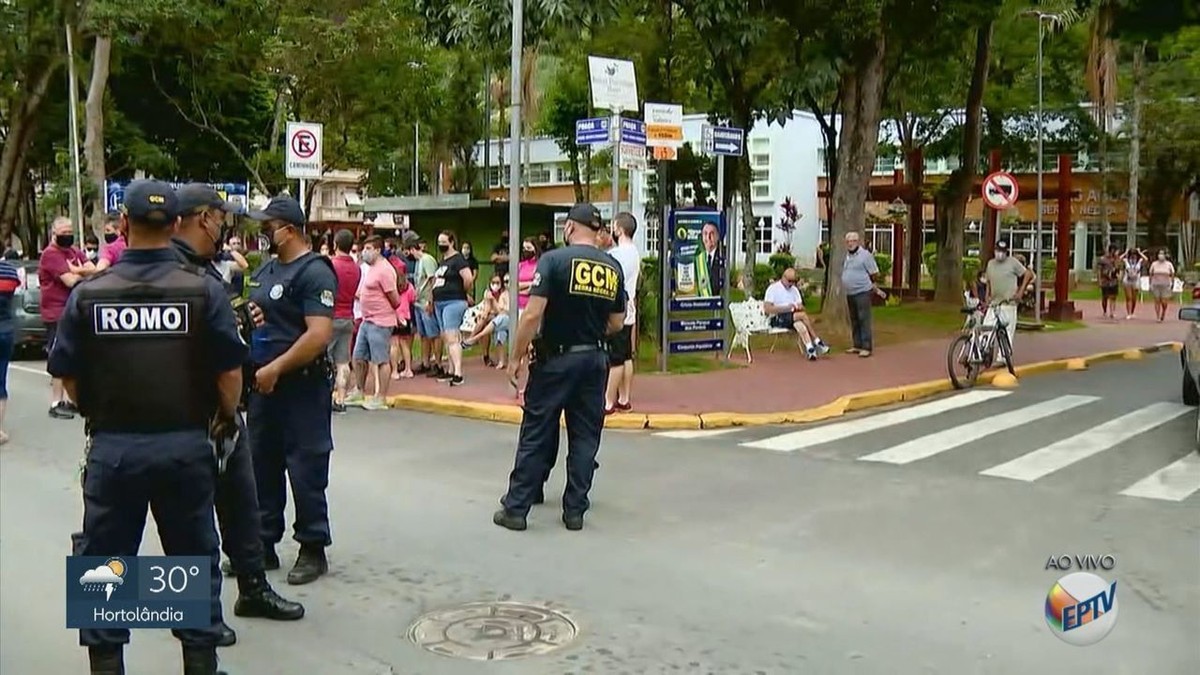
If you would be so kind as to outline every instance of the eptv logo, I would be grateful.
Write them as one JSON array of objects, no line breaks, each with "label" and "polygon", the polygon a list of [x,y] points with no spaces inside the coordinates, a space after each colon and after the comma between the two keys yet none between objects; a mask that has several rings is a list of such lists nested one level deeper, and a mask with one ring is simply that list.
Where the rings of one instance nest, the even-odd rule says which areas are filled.
[{"label": "eptv logo", "polygon": [[[1117,582],[1109,583],[1095,574],[1081,571],[1067,574],[1059,579],[1048,592],[1045,603],[1045,618],[1052,632],[1063,641],[1076,646],[1086,646],[1094,644],[1105,638],[1115,626],[1119,607],[1116,596]],[[1112,570],[1115,566],[1115,560],[1111,555],[1099,556],[1051,557],[1045,568],[1064,570],[1070,569],[1073,562],[1076,568]]]}]

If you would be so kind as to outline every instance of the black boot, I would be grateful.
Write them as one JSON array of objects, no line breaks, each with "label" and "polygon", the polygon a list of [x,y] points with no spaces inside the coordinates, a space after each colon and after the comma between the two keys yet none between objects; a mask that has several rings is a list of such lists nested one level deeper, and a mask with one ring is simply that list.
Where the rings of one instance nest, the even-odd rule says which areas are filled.
[{"label": "black boot", "polygon": [[218,647],[229,647],[235,645],[237,641],[237,633],[228,624],[223,621],[216,626],[219,633],[217,644]]},{"label": "black boot", "polygon": [[527,521],[526,517],[509,511],[506,507],[494,512],[493,520],[494,524],[510,530],[519,531],[524,531],[527,527]]},{"label": "black boot", "polygon": [[313,582],[328,571],[328,564],[323,546],[307,544],[302,544],[295,564],[287,576],[287,582],[292,585],[301,585]]},{"label": "black boot", "polygon": [[238,578],[239,595],[234,607],[234,614],[241,617],[252,617],[283,621],[297,620],[305,616],[305,608],[299,603],[290,601],[282,597],[274,591],[264,572],[254,575],[245,575]]},{"label": "black boot", "polygon": [[[280,560],[273,546],[264,546],[263,565],[263,569],[267,571],[278,570],[281,566]],[[231,559],[221,561],[220,569],[224,576],[232,577],[237,575]]]},{"label": "black boot", "polygon": [[123,649],[121,645],[101,647],[88,647],[90,667],[90,675],[125,675],[123,660]]},{"label": "black boot", "polygon": [[218,661],[215,648],[184,647],[183,648],[183,675],[228,675],[223,671],[218,670],[217,665]]}]

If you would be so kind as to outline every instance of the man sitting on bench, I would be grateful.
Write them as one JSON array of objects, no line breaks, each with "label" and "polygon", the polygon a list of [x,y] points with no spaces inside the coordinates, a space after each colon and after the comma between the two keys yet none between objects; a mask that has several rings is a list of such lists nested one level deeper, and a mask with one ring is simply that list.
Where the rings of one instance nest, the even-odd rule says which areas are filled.
[{"label": "man sitting on bench", "polygon": [[803,348],[809,360],[816,360],[818,356],[828,353],[830,349],[817,334],[811,320],[805,312],[801,294],[796,284],[797,274],[795,268],[787,268],[779,279],[767,288],[764,298],[764,310],[772,327],[795,330],[798,336],[799,343]]}]

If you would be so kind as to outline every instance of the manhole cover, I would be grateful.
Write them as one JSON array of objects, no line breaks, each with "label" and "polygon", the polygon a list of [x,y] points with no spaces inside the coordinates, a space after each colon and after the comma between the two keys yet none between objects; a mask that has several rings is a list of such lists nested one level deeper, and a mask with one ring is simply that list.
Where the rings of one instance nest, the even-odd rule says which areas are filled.
[{"label": "manhole cover", "polygon": [[429,651],[447,656],[477,660],[506,660],[546,654],[571,642],[577,635],[578,629],[574,622],[562,613],[544,607],[510,602],[473,603],[429,613],[419,619],[409,630],[409,638],[417,645]]}]

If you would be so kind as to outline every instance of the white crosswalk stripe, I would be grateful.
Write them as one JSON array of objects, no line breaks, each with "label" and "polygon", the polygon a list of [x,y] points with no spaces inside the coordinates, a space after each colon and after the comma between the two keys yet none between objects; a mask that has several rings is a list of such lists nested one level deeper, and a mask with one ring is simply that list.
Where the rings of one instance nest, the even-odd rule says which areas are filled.
[{"label": "white crosswalk stripe", "polygon": [[990,416],[959,426],[922,437],[860,458],[860,460],[898,464],[906,464],[933,456],[1000,432],[1005,431],[1097,401],[1100,397],[1075,395],[1067,395],[1048,401],[997,415]]},{"label": "white crosswalk stripe", "polygon": [[752,442],[742,443],[744,447],[788,452],[843,439],[913,421],[930,417],[1007,396],[1011,392],[992,390],[977,390],[922,404],[850,420],[784,434]]},{"label": "white crosswalk stripe", "polygon": [[[806,456],[824,459],[841,459],[889,465],[951,466],[955,472],[970,466],[970,475],[1028,483],[1064,476],[1062,485],[1078,484],[1093,492],[1098,480],[1108,482],[1112,491],[1126,497],[1178,503],[1200,495],[1200,455],[1193,450],[1194,429],[1190,420],[1182,429],[1183,417],[1197,414],[1197,409],[1171,401],[1131,402],[1127,398],[1069,394],[1043,400],[1009,397],[1015,392],[980,389],[910,406],[792,430],[765,427],[659,432],[655,436],[699,443],[734,444],[744,448],[789,453],[806,450]],[[1181,428],[1187,445],[1180,449],[1175,435]],[[998,452],[1006,455],[986,462]]]},{"label": "white crosswalk stripe", "polygon": [[1106,450],[1190,412],[1195,413],[1193,408],[1176,403],[1160,402],[1100,425],[1074,436],[1052,444],[998,466],[982,471],[983,475],[1026,481],[1033,481]]},{"label": "white crosswalk stripe", "polygon": [[1190,453],[1179,460],[1150,475],[1124,490],[1120,494],[1129,496],[1170,501],[1182,501],[1200,489],[1200,453]]}]

